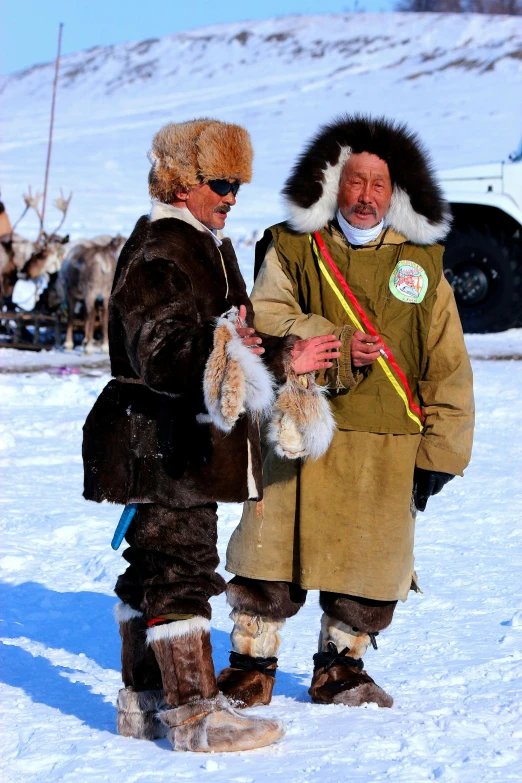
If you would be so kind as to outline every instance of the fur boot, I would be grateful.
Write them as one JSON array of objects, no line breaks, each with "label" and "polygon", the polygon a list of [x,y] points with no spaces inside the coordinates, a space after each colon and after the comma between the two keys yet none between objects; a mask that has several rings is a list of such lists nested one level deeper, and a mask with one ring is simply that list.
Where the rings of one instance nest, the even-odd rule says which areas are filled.
[{"label": "fur boot", "polygon": [[167,730],[157,716],[158,706],[163,697],[161,674],[153,652],[146,643],[147,627],[142,614],[126,604],[118,604],[115,608],[115,615],[119,625],[121,640],[122,679],[125,687],[119,691],[117,702],[117,730],[120,735],[149,740],[165,737]]},{"label": "fur boot", "polygon": [[381,707],[392,707],[393,699],[364,671],[362,657],[368,648],[371,638],[370,634],[357,631],[340,621],[323,614],[321,622],[321,631],[319,639],[319,651],[314,657],[314,674],[309,692],[314,703],[338,703],[350,706],[359,706],[364,703],[371,702],[377,703]]},{"label": "fur boot", "polygon": [[213,666],[210,639],[210,624],[204,617],[195,617],[149,628],[147,636],[161,670],[164,691],[165,707],[158,715],[167,728],[167,735],[175,751],[218,752],[247,750],[268,745],[274,742],[285,733],[281,722],[247,717],[236,712],[218,690]]},{"label": "fur boot", "polygon": [[163,703],[163,690],[134,691],[130,686],[119,691],[117,701],[117,730],[120,735],[139,739],[154,740],[167,736],[167,727],[163,724],[158,715],[158,711]]},{"label": "fur boot", "polygon": [[277,666],[277,654],[280,644],[279,630],[284,624],[284,620],[278,621],[250,615],[234,608],[229,617],[235,622],[231,635],[232,651],[230,657],[230,666],[225,668],[220,674],[217,681],[218,689],[238,708],[268,705],[271,701]]},{"label": "fur boot", "polygon": [[216,427],[225,432],[230,432],[240,415],[246,411],[253,415],[264,415],[270,411],[274,398],[273,389],[274,379],[258,356],[245,347],[236,330],[238,311],[235,307],[223,316],[217,319],[213,340],[213,348],[205,367],[203,388],[206,407],[211,420]]}]

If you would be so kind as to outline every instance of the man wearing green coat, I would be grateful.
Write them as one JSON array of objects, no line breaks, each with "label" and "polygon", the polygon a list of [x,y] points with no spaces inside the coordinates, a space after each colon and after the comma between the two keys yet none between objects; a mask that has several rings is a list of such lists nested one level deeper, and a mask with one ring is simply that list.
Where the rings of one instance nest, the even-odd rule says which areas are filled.
[{"label": "man wearing green coat", "polygon": [[[223,692],[247,706],[270,701],[276,669],[280,627],[303,606],[308,589],[319,589],[323,613],[310,695],[315,702],[354,705],[371,702],[390,707],[394,700],[364,671],[362,659],[370,643],[376,648],[376,635],[390,624],[398,600],[406,601],[409,589],[416,589],[413,552],[415,515],[454,475],[462,476],[471,456],[474,411],[471,370],[453,294],[444,276],[440,241],[449,231],[450,217],[427,155],[416,136],[404,126],[388,120],[345,116],[322,128],[299,159],[284,189],[290,219],[268,229],[257,248],[256,280],[252,296],[256,329],[275,336],[295,334],[304,339],[332,333],[342,341],[341,357],[316,378],[327,390],[335,427],[325,446],[304,450],[301,441],[309,435],[309,422],[286,404],[283,387],[264,453],[264,505],[248,502],[228,547],[226,568],[235,575],[227,588],[233,621],[231,665],[222,672],[218,682]],[[286,385],[296,382],[290,373]]]}]

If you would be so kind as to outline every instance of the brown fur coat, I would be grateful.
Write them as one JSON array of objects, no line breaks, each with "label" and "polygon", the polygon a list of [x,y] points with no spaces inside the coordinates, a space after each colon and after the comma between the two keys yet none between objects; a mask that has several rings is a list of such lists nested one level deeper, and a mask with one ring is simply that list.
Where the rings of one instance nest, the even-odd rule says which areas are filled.
[{"label": "brown fur coat", "polygon": [[[113,379],[105,388],[85,421],[83,446],[85,499],[118,503],[145,502],[175,507],[188,507],[212,501],[240,502],[252,496],[252,479],[259,497],[263,496],[258,423],[244,413],[228,434],[210,424],[203,393],[203,374],[214,343],[215,319],[233,306],[246,305],[251,325],[253,312],[230,240],[225,239],[219,250],[211,236],[182,221],[171,217],[153,221],[142,216],[119,257],[110,304],[109,343]],[[286,355],[297,338],[266,338],[264,359],[278,380],[283,381]],[[227,272],[228,290],[223,269],[222,258]]]}]

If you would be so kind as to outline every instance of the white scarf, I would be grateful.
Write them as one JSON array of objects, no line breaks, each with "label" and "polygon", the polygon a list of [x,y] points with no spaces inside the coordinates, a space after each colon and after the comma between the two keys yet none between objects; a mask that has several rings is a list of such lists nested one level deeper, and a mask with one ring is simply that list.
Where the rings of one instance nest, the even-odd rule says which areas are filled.
[{"label": "white scarf", "polygon": [[339,224],[344,235],[349,243],[356,246],[363,245],[377,238],[383,229],[384,222],[383,218],[376,226],[366,229],[358,228],[350,224],[343,216],[338,208],[336,215]]}]

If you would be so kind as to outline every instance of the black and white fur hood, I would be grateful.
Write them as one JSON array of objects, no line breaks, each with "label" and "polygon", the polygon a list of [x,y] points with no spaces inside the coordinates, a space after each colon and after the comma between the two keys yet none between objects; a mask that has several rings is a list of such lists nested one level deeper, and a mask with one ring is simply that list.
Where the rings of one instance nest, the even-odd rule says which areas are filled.
[{"label": "black and white fur hood", "polygon": [[283,192],[289,214],[288,221],[291,227],[300,234],[319,230],[334,217],[338,207],[338,188],[342,171],[351,154],[366,152],[377,155],[388,164],[393,186],[391,204],[385,219],[386,224],[413,243],[426,245],[436,243],[445,237],[451,226],[451,212],[438,184],[430,158],[417,136],[403,124],[388,119],[357,115],[344,115],[322,128],[301,155],[284,187]]}]

